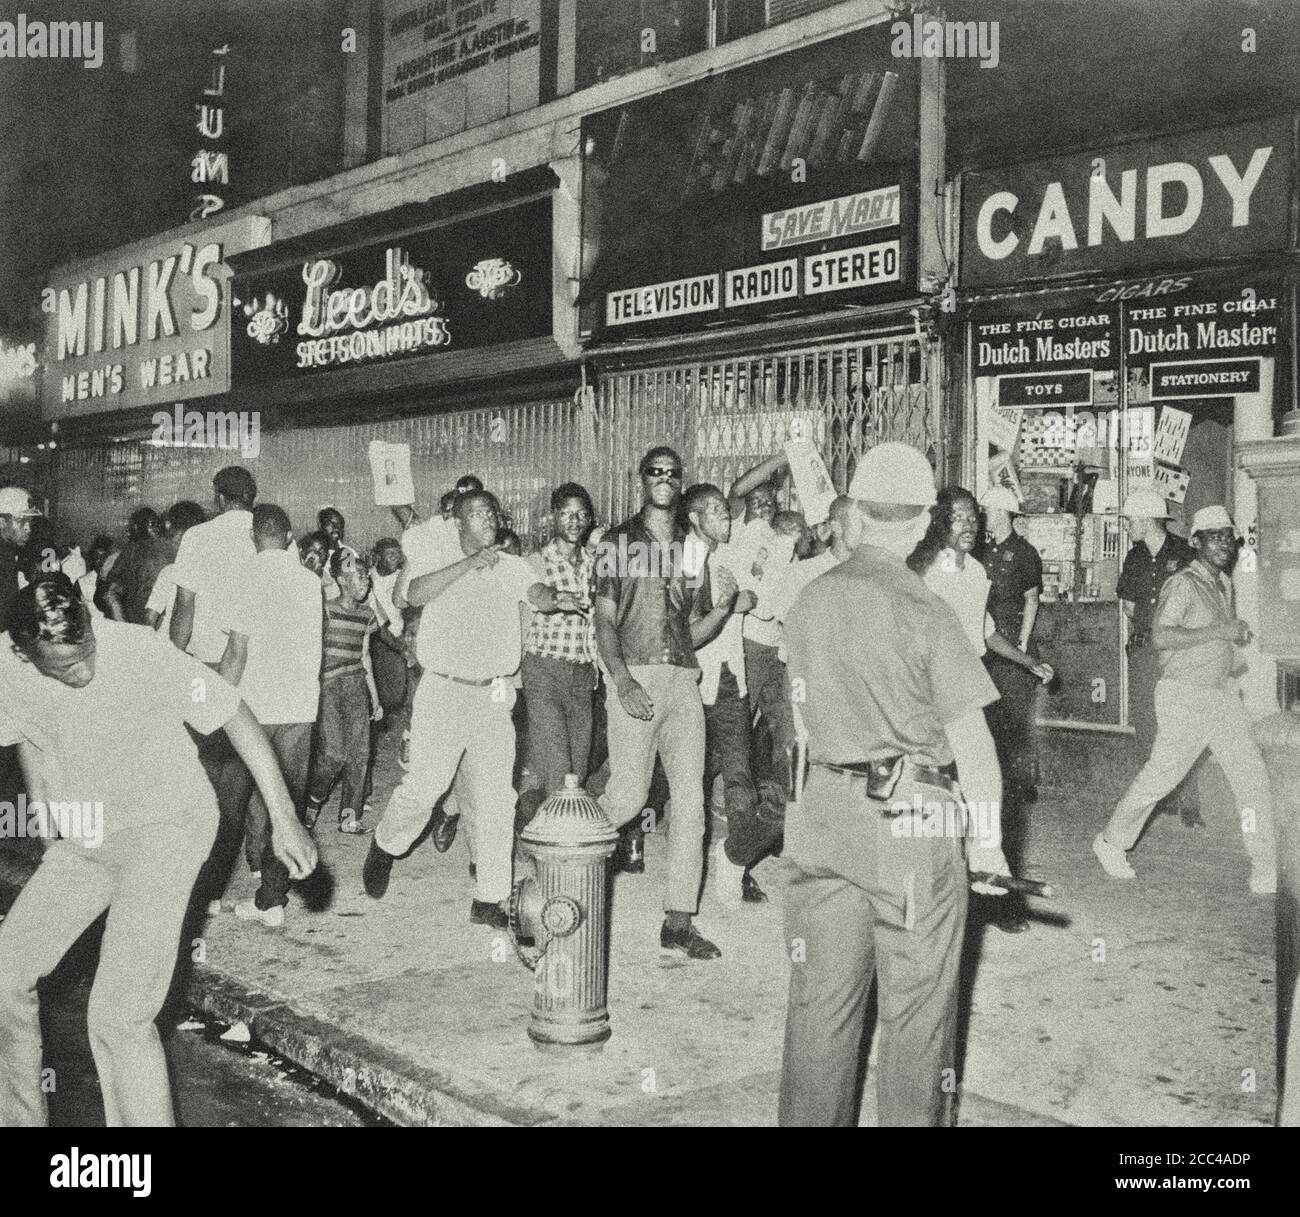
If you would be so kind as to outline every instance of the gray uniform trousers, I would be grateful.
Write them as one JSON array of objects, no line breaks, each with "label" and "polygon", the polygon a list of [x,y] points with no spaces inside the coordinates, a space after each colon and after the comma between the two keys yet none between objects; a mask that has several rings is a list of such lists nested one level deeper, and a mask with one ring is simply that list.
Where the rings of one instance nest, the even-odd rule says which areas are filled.
[{"label": "gray uniform trousers", "polygon": [[884,804],[867,802],[864,781],[813,766],[800,804],[787,808],[785,855],[796,867],[785,900],[786,942],[791,971],[778,1118],[781,1126],[856,1126],[859,1119],[858,1075],[865,1016],[873,974],[878,980],[878,1116],[880,1126],[941,1126],[950,1123],[954,1086],[959,961],[967,911],[968,883],[962,841],[951,835],[918,840],[895,835],[894,822],[879,814]]}]

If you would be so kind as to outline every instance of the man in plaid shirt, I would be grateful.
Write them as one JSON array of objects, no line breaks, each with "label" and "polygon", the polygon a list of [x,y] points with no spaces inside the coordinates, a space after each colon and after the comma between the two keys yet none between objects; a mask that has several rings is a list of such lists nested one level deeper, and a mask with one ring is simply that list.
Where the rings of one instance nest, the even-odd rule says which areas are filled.
[{"label": "man in plaid shirt", "polygon": [[582,783],[586,780],[592,733],[592,695],[597,683],[595,634],[593,617],[594,559],[583,543],[594,521],[593,503],[584,486],[570,482],[557,487],[551,496],[553,539],[528,559],[542,581],[557,591],[573,593],[582,606],[582,612],[534,613],[525,639],[521,673],[528,716],[527,748],[530,779],[519,800],[519,827],[527,824],[548,795],[563,785],[564,774],[574,773]]}]

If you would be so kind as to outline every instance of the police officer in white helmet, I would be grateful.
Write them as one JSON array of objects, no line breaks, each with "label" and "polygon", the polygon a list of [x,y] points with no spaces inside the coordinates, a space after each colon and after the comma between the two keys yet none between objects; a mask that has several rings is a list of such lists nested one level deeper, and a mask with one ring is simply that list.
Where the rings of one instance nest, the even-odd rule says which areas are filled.
[{"label": "police officer in white helmet", "polygon": [[[794,869],[786,900],[786,931],[792,966],[779,1111],[781,1125],[856,1125],[859,1115],[856,1084],[865,1011],[873,974],[879,975],[879,1120],[882,1125],[940,1125],[950,1122],[954,1071],[959,960],[967,909],[967,870],[1007,874],[1000,843],[1001,776],[982,709],[998,695],[956,616],[904,563],[927,528],[935,491],[932,469],[922,453],[902,443],[882,443],[862,457],[849,488],[848,559],[805,587],[784,622],[793,699],[803,724],[810,766],[801,801],[788,810],[784,852]],[[960,794],[950,776],[954,760],[962,775]],[[964,817],[961,793],[974,815]]]}]

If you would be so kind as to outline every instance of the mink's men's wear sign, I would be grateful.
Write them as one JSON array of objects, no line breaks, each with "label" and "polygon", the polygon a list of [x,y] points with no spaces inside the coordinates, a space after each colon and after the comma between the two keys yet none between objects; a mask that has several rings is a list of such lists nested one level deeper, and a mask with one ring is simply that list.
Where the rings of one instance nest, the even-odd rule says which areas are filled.
[{"label": "mink's men's wear sign", "polygon": [[229,338],[231,307],[228,257],[266,244],[270,234],[270,220],[252,217],[204,227],[192,235],[145,241],[58,270],[51,278],[42,397],[43,417],[55,419],[141,407],[168,406],[177,401],[223,393],[230,389]]},{"label": "mink's men's wear sign", "polygon": [[1291,118],[1279,117],[1208,131],[1189,133],[968,174],[963,185],[962,282],[966,288],[1001,286],[1032,279],[1099,271],[1130,272],[1142,267],[1250,255],[1287,248],[1293,160]]},{"label": "mink's men's wear sign", "polygon": [[543,198],[467,220],[450,223],[363,246],[308,257],[236,279],[233,366],[236,385],[309,376],[365,365],[374,366],[414,357],[550,336],[552,327],[551,199]]}]

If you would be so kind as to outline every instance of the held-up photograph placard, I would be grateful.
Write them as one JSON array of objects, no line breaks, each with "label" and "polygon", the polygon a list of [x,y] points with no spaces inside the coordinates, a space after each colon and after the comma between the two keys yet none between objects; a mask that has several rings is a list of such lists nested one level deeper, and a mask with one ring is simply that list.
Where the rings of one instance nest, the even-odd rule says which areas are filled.
[{"label": "held-up photograph placard", "polygon": [[374,486],[374,503],[379,506],[400,506],[414,503],[415,495],[411,465],[409,444],[372,440],[369,445],[369,458]]},{"label": "held-up photograph placard", "polygon": [[810,440],[802,439],[791,439],[784,444],[796,493],[807,524],[811,526],[823,522],[829,517],[830,509],[836,494],[829,472],[820,454]]}]

